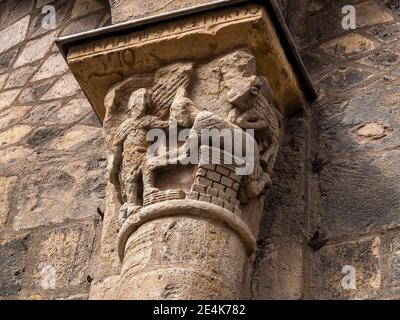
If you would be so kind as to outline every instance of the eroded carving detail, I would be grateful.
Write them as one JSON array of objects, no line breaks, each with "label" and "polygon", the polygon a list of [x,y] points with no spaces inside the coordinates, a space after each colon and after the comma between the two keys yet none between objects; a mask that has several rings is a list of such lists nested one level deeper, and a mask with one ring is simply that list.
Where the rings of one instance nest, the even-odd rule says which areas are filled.
[{"label": "eroded carving detail", "polygon": [[[246,204],[264,192],[271,183],[271,175],[278,148],[279,127],[278,112],[272,105],[272,96],[267,80],[254,75],[230,79],[226,84],[229,89],[224,100],[232,106],[225,118],[206,110],[207,106],[197,106],[188,96],[187,92],[194,74],[194,63],[181,63],[171,65],[161,69],[155,75],[154,86],[149,89],[141,88],[132,92],[127,105],[130,115],[118,128],[114,137],[110,179],[116,187],[122,205],[120,219],[122,224],[128,216],[134,213],[143,206],[162,201],[185,198],[213,203],[226,208],[231,211],[240,212],[240,204]],[[169,150],[160,156],[167,157],[171,163],[181,162],[191,154],[194,139],[197,146],[204,147],[201,135],[203,130],[231,130],[234,138],[234,129],[255,129],[255,166],[252,173],[243,177],[235,175],[235,166],[199,164],[189,193],[182,190],[160,190],[155,186],[154,173],[162,167],[172,165],[168,163],[153,165],[147,161],[147,151],[150,145],[146,138],[148,131],[155,128],[165,130],[175,121],[180,128],[192,128],[187,141],[177,150]],[[172,157],[172,153],[176,154],[176,158]]]},{"label": "eroded carving detail", "polygon": [[[254,57],[243,48],[203,64],[191,62],[176,63],[159,69],[155,74],[151,85],[139,87],[134,80],[122,83],[124,90],[114,87],[106,98],[107,113],[105,126],[110,121],[109,132],[112,137],[112,153],[110,159],[110,179],[121,203],[119,218],[121,228],[119,238],[119,253],[124,262],[122,283],[128,286],[132,277],[155,277],[156,271],[148,273],[134,266],[131,258],[124,258],[133,254],[149,255],[147,247],[135,248],[131,245],[135,240],[135,232],[146,223],[157,225],[157,219],[172,219],[172,229],[175,224],[204,226],[204,218],[221,224],[223,242],[218,242],[212,250],[220,251],[225,245],[223,241],[243,243],[235,249],[239,255],[251,254],[255,246],[256,230],[246,224],[254,214],[260,216],[260,212],[254,212],[260,199],[271,184],[271,176],[278,149],[280,128],[280,115],[274,105],[274,98],[267,79],[256,76]],[[178,132],[186,130],[188,134],[186,140],[176,144],[166,143],[151,157],[147,156],[152,144],[146,137],[150,129],[158,129],[170,136],[170,126],[176,126]],[[210,271],[220,267],[208,265],[204,270],[199,266],[188,267],[192,262],[174,259],[176,267],[182,264],[183,274],[195,272],[202,274],[200,282],[207,287],[211,278]],[[230,135],[221,134],[221,145],[217,149],[210,139],[203,139],[203,130],[230,133]],[[240,285],[230,281],[224,294],[226,298],[237,297]],[[249,158],[242,155],[250,152],[254,165],[249,173],[244,175],[238,173],[248,164]],[[240,276],[246,258],[235,263],[234,273]],[[230,271],[224,269],[231,263],[225,263],[221,270],[221,283],[227,281],[226,276]],[[198,151],[199,158],[197,163],[190,162],[193,150]],[[224,226],[228,226],[237,236],[237,240],[229,240],[231,236]],[[155,266],[164,263],[151,259],[149,264]],[[225,147],[240,144],[239,150]],[[155,232],[153,242],[159,236]],[[174,254],[183,250],[180,246]],[[185,234],[181,237],[196,237]],[[201,297],[192,293],[194,297]]]}]

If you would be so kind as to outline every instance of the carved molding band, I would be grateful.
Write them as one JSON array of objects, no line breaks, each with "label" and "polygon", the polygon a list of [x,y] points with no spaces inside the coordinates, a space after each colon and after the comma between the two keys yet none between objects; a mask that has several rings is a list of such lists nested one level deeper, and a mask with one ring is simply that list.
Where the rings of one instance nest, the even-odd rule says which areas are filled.
[{"label": "carved molding band", "polygon": [[167,217],[180,216],[189,216],[196,217],[208,220],[212,220],[219,223],[228,225],[240,238],[247,250],[249,256],[255,251],[256,245],[256,239],[246,224],[242,221],[240,217],[225,209],[211,203],[197,201],[183,200],[172,200],[165,203],[158,203],[144,208],[134,215],[129,217],[120,230],[118,238],[118,250],[121,261],[123,261],[125,254],[125,249],[126,243],[131,235],[142,225],[153,220]]},{"label": "carved molding band", "polygon": [[269,80],[277,101],[277,107],[284,113],[296,111],[305,101],[301,87],[280,43],[280,39],[275,30],[269,14],[263,6],[251,4],[231,8],[219,9],[211,13],[196,14],[190,17],[147,27],[143,30],[131,32],[125,35],[118,35],[104,36],[88,43],[78,44],[68,49],[67,59],[71,69],[87,95],[90,99],[101,120],[105,117],[105,111],[103,102],[106,93],[111,86],[133,75],[152,72],[161,67],[177,61],[194,60],[199,61],[211,58],[241,47],[251,50],[256,59],[257,67],[260,76],[266,76]]}]

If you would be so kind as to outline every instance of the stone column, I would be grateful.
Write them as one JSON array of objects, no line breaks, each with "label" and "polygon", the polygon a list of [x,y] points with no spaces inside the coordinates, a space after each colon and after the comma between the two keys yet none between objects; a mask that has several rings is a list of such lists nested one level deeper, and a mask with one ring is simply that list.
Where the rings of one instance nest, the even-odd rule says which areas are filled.
[{"label": "stone column", "polygon": [[[235,299],[241,297],[243,286],[248,276],[247,271],[256,248],[256,240],[266,192],[270,186],[285,115],[298,109],[306,102],[303,93],[304,88],[298,79],[305,75],[296,73],[298,61],[289,59],[296,53],[282,47],[282,36],[277,33],[270,7],[244,3],[233,6],[223,5],[163,19],[145,21],[135,24],[126,24],[102,31],[59,41],[71,69],[87,95],[104,126],[109,160],[108,216],[119,222],[118,251],[121,267],[116,298],[125,299]],[[114,1],[113,17],[129,11],[131,1]],[[186,7],[184,1],[169,1],[166,7],[176,2]],[[146,8],[157,5],[150,0]],[[212,131],[212,137],[203,138]]]}]

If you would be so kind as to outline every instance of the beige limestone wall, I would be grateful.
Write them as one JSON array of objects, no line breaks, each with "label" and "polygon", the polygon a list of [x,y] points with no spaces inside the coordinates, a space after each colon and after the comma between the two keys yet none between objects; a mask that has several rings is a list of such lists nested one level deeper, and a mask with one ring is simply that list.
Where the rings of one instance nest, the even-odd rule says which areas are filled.
[{"label": "beige limestone wall", "polygon": [[[0,299],[86,299],[92,276],[91,270],[93,253],[102,222],[98,211],[104,210],[106,160],[103,153],[102,134],[101,126],[54,43],[55,37],[93,29],[109,23],[109,11],[107,1],[65,0],[48,1],[40,0],[2,0],[0,4]],[[42,28],[42,7],[49,4],[56,8],[56,27],[50,30]]]},{"label": "beige limestone wall", "polygon": [[112,23],[114,24],[130,20],[144,18],[150,16],[166,13],[173,11],[182,9],[214,2],[216,2],[219,0],[116,0],[112,2],[111,9]]},{"label": "beige limestone wall", "polygon": [[[319,99],[314,104],[309,118],[313,133],[311,156],[307,161],[310,175],[308,223],[306,234],[309,245],[306,251],[303,278],[305,298],[328,299],[400,299],[400,287],[399,212],[400,206],[399,173],[400,163],[399,147],[400,37],[400,0],[350,1],[295,0],[288,2],[288,8],[302,13],[289,25],[294,33],[304,61],[319,94]],[[356,13],[356,30],[344,30],[341,26],[342,17],[341,10],[345,4],[355,5]],[[356,289],[344,290],[341,283],[344,276],[341,269],[347,265],[354,266],[356,273]]]},{"label": "beige limestone wall", "polygon": [[[399,191],[398,187],[399,71],[400,12],[398,0],[357,1],[283,0],[279,1],[320,97],[311,111],[301,112],[286,120],[286,130],[276,165],[272,188],[269,192],[258,241],[258,250],[246,295],[252,299],[346,298],[400,298]],[[97,253],[103,223],[98,212],[104,212],[105,166],[101,128],[87,101],[77,86],[52,42],[57,35],[92,29],[108,23],[109,17],[106,1],[92,0],[0,0],[0,299],[27,298],[87,299],[91,282],[95,298],[115,297],[116,279],[112,274],[119,272],[117,260],[108,270],[115,243],[109,243],[102,256]],[[114,22],[142,17],[208,1],[127,1],[142,5],[129,11],[121,9],[121,0],[113,1]],[[341,7],[345,4],[355,4],[359,10],[360,24],[355,32],[341,29]],[[41,29],[41,6],[54,3],[58,13],[56,30]],[[345,291],[341,288],[342,266],[352,264],[357,270],[357,290]],[[55,289],[49,288],[52,273],[56,274]]]}]

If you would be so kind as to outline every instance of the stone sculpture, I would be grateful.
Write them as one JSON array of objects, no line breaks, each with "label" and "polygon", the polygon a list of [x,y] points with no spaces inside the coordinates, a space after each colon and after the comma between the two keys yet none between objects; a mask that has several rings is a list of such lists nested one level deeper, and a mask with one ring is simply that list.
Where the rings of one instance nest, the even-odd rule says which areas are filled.
[{"label": "stone sculpture", "polygon": [[[215,247],[233,245],[241,259],[231,267],[210,263],[202,271],[194,271],[186,265],[167,278],[169,285],[177,286],[178,277],[188,273],[200,273],[200,279],[192,275],[205,291],[203,296],[182,287],[178,295],[182,298],[211,298],[206,292],[212,278],[208,270],[215,270],[221,281],[231,272],[241,277],[247,260],[245,256],[251,255],[255,246],[255,230],[246,225],[254,200],[259,199],[271,184],[270,178],[278,149],[280,126],[280,114],[274,106],[273,96],[266,79],[256,76],[254,58],[247,50],[241,48],[204,64],[187,62],[171,64],[160,69],[155,73],[153,84],[146,88],[132,88],[124,91],[126,104],[121,107],[122,120],[113,132],[112,154],[110,164],[110,180],[115,187],[121,206],[119,217],[120,226],[119,251],[123,265],[120,298],[161,298],[157,292],[143,291],[143,286],[149,281],[153,281],[163,264],[169,265],[169,261],[154,261],[149,257],[150,272],[139,258],[151,253],[141,244],[146,243],[150,246],[158,241],[157,225],[166,221],[183,226],[192,225],[195,229],[186,241],[193,241],[199,237],[198,230],[214,228],[210,226],[211,221],[222,222],[230,228],[220,227],[218,232],[223,242]],[[159,129],[167,134],[170,125],[175,125],[178,130],[189,129],[189,135],[182,144],[174,146],[166,145],[150,158],[148,152],[151,143],[146,136],[150,129]],[[202,139],[203,130],[232,132],[231,137],[222,139],[222,144],[217,148],[208,140]],[[244,175],[237,173],[249,159],[234,150],[225,150],[225,145],[239,143],[241,152],[252,152],[253,170]],[[222,297],[229,298],[237,297],[240,293],[240,282],[233,284],[231,280],[220,288]],[[194,164],[186,161],[194,147],[200,152],[199,162]],[[142,290],[140,294],[125,291],[133,287]],[[141,240],[140,233],[148,228],[146,240]],[[182,255],[182,248],[176,248],[172,256]],[[178,179],[189,181],[176,186],[173,182]],[[237,234],[238,240],[230,240],[232,230]],[[162,183],[158,182],[160,174],[167,177]],[[253,142],[253,147],[249,148],[248,141]],[[253,135],[248,133],[249,128],[254,131]],[[214,164],[216,157],[221,161]],[[229,157],[232,162],[224,162]],[[178,259],[176,267],[182,262]],[[218,83],[213,83],[216,77]]]}]

